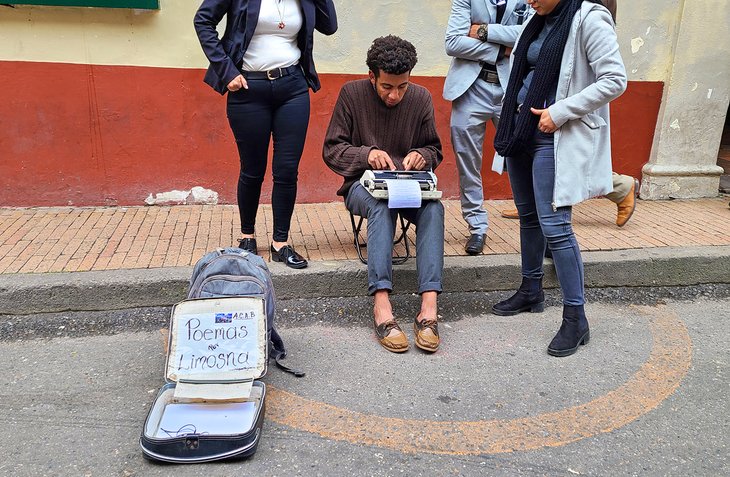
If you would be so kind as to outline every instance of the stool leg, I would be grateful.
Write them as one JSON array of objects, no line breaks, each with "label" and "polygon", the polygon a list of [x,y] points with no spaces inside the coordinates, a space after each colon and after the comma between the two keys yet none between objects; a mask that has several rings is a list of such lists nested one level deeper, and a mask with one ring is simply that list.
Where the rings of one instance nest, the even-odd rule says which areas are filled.
[{"label": "stool leg", "polygon": [[367,242],[361,243],[360,240],[361,229],[364,219],[361,215],[357,224],[355,223],[354,214],[350,212],[351,223],[354,237],[353,242],[359,258],[363,264],[367,265],[367,259],[363,257],[362,249],[367,246]]},{"label": "stool leg", "polygon": [[398,255],[394,255],[393,264],[397,265],[405,263],[411,256],[410,251],[409,240],[407,234],[408,229],[410,226],[410,222],[406,220],[403,216],[399,214],[400,232],[399,236],[394,242],[394,252],[395,250],[395,246],[402,241],[406,253],[402,256]]}]

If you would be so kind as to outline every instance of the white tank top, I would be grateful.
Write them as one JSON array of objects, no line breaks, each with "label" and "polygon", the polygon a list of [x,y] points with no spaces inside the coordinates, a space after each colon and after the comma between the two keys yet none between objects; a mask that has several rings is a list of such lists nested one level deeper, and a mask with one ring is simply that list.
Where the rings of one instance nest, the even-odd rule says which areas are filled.
[{"label": "white tank top", "polygon": [[302,14],[298,0],[262,0],[257,24],[252,38],[242,62],[242,70],[247,71],[267,71],[275,68],[291,66],[299,61],[301,54],[297,44],[297,37],[303,22]]}]

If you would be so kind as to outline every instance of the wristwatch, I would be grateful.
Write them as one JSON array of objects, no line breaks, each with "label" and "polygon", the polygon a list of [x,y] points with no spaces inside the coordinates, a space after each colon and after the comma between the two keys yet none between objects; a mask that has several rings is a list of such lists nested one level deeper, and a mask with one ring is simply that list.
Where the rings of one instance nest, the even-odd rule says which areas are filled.
[{"label": "wristwatch", "polygon": [[486,42],[488,38],[488,25],[486,24],[482,24],[478,27],[477,31],[477,35],[478,39],[484,42]]}]

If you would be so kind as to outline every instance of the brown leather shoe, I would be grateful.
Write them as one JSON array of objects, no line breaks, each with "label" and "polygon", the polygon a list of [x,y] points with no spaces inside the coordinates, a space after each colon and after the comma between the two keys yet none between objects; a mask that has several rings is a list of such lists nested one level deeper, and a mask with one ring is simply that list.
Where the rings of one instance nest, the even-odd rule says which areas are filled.
[{"label": "brown leather shoe", "polygon": [[414,326],[415,342],[416,346],[425,351],[434,352],[438,349],[440,342],[440,337],[439,337],[437,321],[435,320],[424,319],[420,321],[416,318],[414,321]]},{"label": "brown leather shoe", "polygon": [[632,216],[636,206],[636,198],[639,187],[639,183],[637,179],[634,179],[634,183],[626,196],[617,206],[618,208],[616,221],[616,225],[620,227],[624,226]]},{"label": "brown leather shoe", "polygon": [[501,211],[501,215],[503,218],[512,219],[519,219],[519,215],[517,210],[516,208],[514,209],[506,209]]},{"label": "brown leather shoe", "polygon": [[375,324],[375,331],[379,341],[382,346],[389,351],[396,353],[401,353],[408,350],[409,344],[407,337],[394,319],[380,324]]}]

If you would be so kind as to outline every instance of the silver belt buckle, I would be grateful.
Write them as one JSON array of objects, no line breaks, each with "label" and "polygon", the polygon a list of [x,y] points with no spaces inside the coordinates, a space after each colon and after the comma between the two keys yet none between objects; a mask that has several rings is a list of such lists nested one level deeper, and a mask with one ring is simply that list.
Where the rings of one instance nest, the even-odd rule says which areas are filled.
[{"label": "silver belt buckle", "polygon": [[487,71],[487,82],[494,83],[496,83],[495,84],[499,82],[499,78],[498,73],[490,71]]},{"label": "silver belt buckle", "polygon": [[[266,73],[267,79],[270,80],[274,80],[280,78],[282,75],[281,68],[278,68],[274,70],[268,70]],[[276,72],[274,71],[278,71],[278,76],[272,76],[272,72]]]}]

